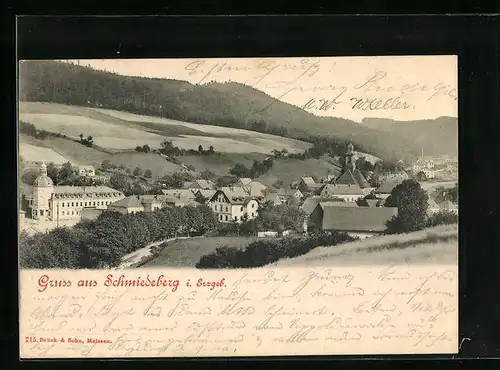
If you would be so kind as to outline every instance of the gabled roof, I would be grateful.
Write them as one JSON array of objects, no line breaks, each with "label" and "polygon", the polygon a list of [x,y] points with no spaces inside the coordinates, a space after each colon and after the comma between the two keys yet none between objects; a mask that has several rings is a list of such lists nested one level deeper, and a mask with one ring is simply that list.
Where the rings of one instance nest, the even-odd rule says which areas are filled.
[{"label": "gabled roof", "polygon": [[370,186],[370,185],[362,173],[359,169],[355,169],[353,174],[359,187],[363,189],[365,188],[369,188]]},{"label": "gabled roof", "polygon": [[126,197],[122,199],[112,203],[107,207],[131,208],[142,208],[144,207],[141,201],[137,196],[133,195],[133,196]]},{"label": "gabled roof", "polygon": [[318,196],[312,196],[314,197],[309,197],[305,199],[305,200],[301,206],[301,209],[308,215],[310,215],[321,201],[324,199]]},{"label": "gabled roof", "polygon": [[216,192],[216,190],[199,189],[195,194],[195,195],[199,195],[204,197],[205,198],[209,199],[213,197],[213,196]]},{"label": "gabled roof", "polygon": [[326,207],[358,207],[357,203],[355,202],[335,201],[324,201],[319,203],[324,210],[325,208]]},{"label": "gabled roof", "polygon": [[252,181],[252,179],[250,178],[239,178],[239,182],[244,186],[249,185]]},{"label": "gabled roof", "polygon": [[397,208],[393,207],[378,207],[374,208],[368,207],[325,207],[323,210],[323,219],[322,226],[324,230],[333,230],[359,232],[382,232],[386,230],[386,224],[392,217],[397,215]]},{"label": "gabled roof", "polygon": [[162,189],[161,192],[165,195],[169,196],[170,197],[175,197],[179,198],[182,197],[190,199],[194,199],[195,197],[194,193],[189,189]]},{"label": "gabled roof", "polygon": [[315,184],[315,182],[313,178],[312,177],[306,176],[307,177],[302,177],[301,180],[303,182],[307,185]]},{"label": "gabled roof", "polygon": [[168,196],[161,194],[163,195],[142,195],[140,196],[140,200],[143,204],[150,203],[161,203],[165,201],[167,197]]},{"label": "gabled roof", "polygon": [[390,194],[395,187],[400,184],[406,179],[400,176],[397,176],[386,180],[380,187],[376,189],[376,193],[386,194]]},{"label": "gabled roof", "polygon": [[271,201],[276,204],[280,204],[282,203],[277,193],[269,193],[265,195],[265,201]]},{"label": "gabled roof", "polygon": [[365,207],[378,207],[382,205],[383,200],[379,199],[363,199],[359,200],[359,205]]},{"label": "gabled roof", "polygon": [[122,193],[110,187],[102,186],[72,186],[66,185],[64,186],[54,186],[54,194],[85,194],[106,193]]},{"label": "gabled roof", "polygon": [[336,180],[336,184],[343,185],[358,185],[358,184],[352,172],[348,169],[339,176]]},{"label": "gabled roof", "polygon": [[233,204],[245,204],[250,201],[255,199],[255,197],[249,195],[243,188],[239,187],[224,187],[220,190],[217,190],[210,200],[211,201],[215,201],[219,194],[223,194],[225,198],[226,202]]},{"label": "gabled roof", "polygon": [[198,179],[193,182],[193,184],[197,184],[197,186],[201,189],[210,190],[214,189],[215,185],[211,180],[202,179]]},{"label": "gabled roof", "polygon": [[364,195],[364,194],[361,188],[357,185],[341,185],[327,184],[322,191],[322,195],[328,194],[328,196],[333,195],[331,196],[340,195]]},{"label": "gabled roof", "polygon": [[298,189],[286,189],[282,188],[278,190],[278,195],[281,196],[293,196],[297,194],[297,193],[302,194],[302,192]]}]

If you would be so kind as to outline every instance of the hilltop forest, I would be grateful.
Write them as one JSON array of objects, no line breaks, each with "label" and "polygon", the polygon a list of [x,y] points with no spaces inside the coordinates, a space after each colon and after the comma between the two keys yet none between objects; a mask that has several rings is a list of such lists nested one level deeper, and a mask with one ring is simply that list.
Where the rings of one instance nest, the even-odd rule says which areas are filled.
[{"label": "hilltop forest", "polygon": [[194,85],[184,81],[175,80],[124,76],[70,63],[51,61],[22,61],[19,66],[20,86],[20,100],[30,102],[51,102],[72,105],[122,110],[132,113],[163,117],[181,121],[250,130],[293,138],[315,143],[320,139],[329,141],[337,147],[344,148],[347,141],[352,141],[358,151],[372,154],[394,164],[398,159],[407,162],[419,154],[421,149],[413,141],[394,136],[390,132],[369,128],[346,119],[330,117],[318,117],[299,108],[271,97],[261,91],[239,83],[222,83],[212,82],[202,85]]}]

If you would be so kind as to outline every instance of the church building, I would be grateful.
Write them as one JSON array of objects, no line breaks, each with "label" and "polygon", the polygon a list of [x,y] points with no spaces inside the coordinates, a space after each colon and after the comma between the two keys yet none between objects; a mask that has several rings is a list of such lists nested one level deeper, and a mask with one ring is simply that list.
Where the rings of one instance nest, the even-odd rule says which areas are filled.
[{"label": "church building", "polygon": [[344,166],[342,174],[335,180],[335,185],[359,186],[363,191],[366,194],[370,193],[373,189],[365,178],[361,171],[356,167],[357,156],[352,143],[349,143],[347,151],[344,156]]},{"label": "church building", "polygon": [[104,186],[58,186],[54,185],[52,180],[47,174],[47,167],[43,162],[40,168],[40,174],[34,181],[32,197],[28,201],[32,219],[41,220],[54,221],[73,220],[81,218],[81,214],[82,210],[87,208],[100,209],[107,209],[108,205],[124,197],[123,193],[114,189]]}]

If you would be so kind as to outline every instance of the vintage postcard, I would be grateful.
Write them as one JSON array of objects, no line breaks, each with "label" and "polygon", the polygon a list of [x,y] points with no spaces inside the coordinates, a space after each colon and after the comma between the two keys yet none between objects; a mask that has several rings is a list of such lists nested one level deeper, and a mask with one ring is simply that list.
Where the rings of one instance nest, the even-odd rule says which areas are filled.
[{"label": "vintage postcard", "polygon": [[404,56],[202,59],[29,60],[19,61],[18,148],[20,315],[20,355],[21,359],[326,355],[452,354],[458,352],[458,143],[457,56]]}]

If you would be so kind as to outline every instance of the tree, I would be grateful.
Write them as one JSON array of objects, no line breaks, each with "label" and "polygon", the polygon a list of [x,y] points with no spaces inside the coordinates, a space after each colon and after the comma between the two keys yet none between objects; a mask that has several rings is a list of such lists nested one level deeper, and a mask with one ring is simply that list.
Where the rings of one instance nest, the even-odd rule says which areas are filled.
[{"label": "tree", "polygon": [[209,154],[214,154],[214,148],[211,144],[211,146],[209,146]]},{"label": "tree", "polygon": [[103,160],[101,164],[101,169],[105,171],[109,169],[111,164],[110,160]]},{"label": "tree", "polygon": [[237,163],[230,169],[229,173],[232,175],[242,178],[247,177],[251,177],[251,170],[246,167],[245,165],[238,163]]},{"label": "tree", "polygon": [[136,167],[133,172],[133,175],[136,176],[140,176],[142,174],[142,170],[138,167]]},{"label": "tree", "polygon": [[149,178],[153,177],[152,176],[152,171],[150,169],[146,169],[144,173],[144,177]]},{"label": "tree", "polygon": [[57,184],[66,182],[70,180],[74,175],[74,171],[70,162],[65,162],[62,166],[58,173],[57,180]]},{"label": "tree", "polygon": [[210,180],[215,178],[216,176],[216,174],[212,171],[208,169],[204,169],[200,174],[200,177],[203,179],[208,179]]},{"label": "tree", "polygon": [[201,154],[203,154],[204,150],[201,144],[200,146],[199,144],[198,148],[198,152]]},{"label": "tree", "polygon": [[424,171],[421,171],[417,173],[416,177],[417,181],[424,181],[428,178],[427,177]]},{"label": "tree", "polygon": [[219,188],[221,187],[230,186],[234,184],[238,181],[238,177],[234,176],[222,176],[216,180],[216,184]]},{"label": "tree", "polygon": [[149,145],[145,144],[144,146],[143,144],[142,151],[145,153],[150,153],[151,151],[151,147],[150,149]]},{"label": "tree", "polygon": [[128,185],[127,177],[119,172],[115,172],[110,176],[110,180],[109,180],[111,187],[115,189],[123,192],[127,189]]},{"label": "tree", "polygon": [[386,207],[398,207],[398,215],[394,217],[387,224],[387,232],[392,234],[397,233],[403,233],[415,231],[422,229],[426,226],[428,203],[428,195],[421,187],[419,183],[414,179],[405,180],[394,188],[385,203]]}]

